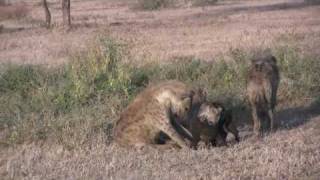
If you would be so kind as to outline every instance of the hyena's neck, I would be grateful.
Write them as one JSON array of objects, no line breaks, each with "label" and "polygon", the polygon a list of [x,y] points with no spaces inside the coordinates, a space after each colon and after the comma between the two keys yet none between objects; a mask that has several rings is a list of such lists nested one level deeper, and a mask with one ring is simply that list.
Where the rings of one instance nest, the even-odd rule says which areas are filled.
[{"label": "hyena's neck", "polygon": [[174,98],[175,98],[171,92],[165,91],[163,92],[162,92],[156,96],[156,98],[158,102],[166,107],[170,107],[172,105]]}]

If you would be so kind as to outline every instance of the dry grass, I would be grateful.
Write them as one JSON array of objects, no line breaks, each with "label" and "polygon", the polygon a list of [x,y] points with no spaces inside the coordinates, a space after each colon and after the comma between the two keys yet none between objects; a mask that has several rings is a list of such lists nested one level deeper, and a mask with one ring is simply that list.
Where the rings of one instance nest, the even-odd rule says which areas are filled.
[{"label": "dry grass", "polygon": [[[219,1],[216,6],[198,7],[187,6],[173,9],[162,9],[158,11],[140,11],[132,8],[132,1],[90,1],[72,1],[72,12],[74,28],[68,32],[63,32],[58,28],[61,21],[60,3],[49,1],[53,16],[54,28],[49,30],[42,28],[39,23],[43,20],[43,10],[37,1],[28,1],[29,15],[31,19],[17,23],[9,19],[1,22],[5,29],[0,33],[0,62],[13,62],[13,65],[0,65],[0,179],[318,179],[320,175],[320,108],[320,86],[319,57],[320,35],[319,6],[299,0],[231,1]],[[140,151],[123,150],[112,143],[112,124],[126,104],[150,81],[157,81],[161,79],[178,79],[190,84],[199,85],[207,89],[210,99],[221,100],[234,110],[235,119],[240,131],[241,141],[238,145],[230,141],[229,146],[211,149],[171,151],[162,152],[156,149],[147,148]],[[279,131],[267,135],[260,141],[250,140],[252,130],[249,112],[244,98],[245,76],[248,60],[256,50],[270,48],[278,59],[281,72],[281,79],[276,119],[279,123]],[[89,43],[99,35],[99,43]],[[116,41],[104,38],[106,34],[113,37]],[[48,66],[37,66],[42,63]]]},{"label": "dry grass", "polygon": [[185,151],[171,151],[161,152],[156,149],[146,149],[138,152],[121,149],[113,145],[95,144],[85,148],[80,148],[70,151],[60,146],[52,144],[42,146],[38,144],[31,144],[2,150],[1,154],[7,154],[1,157],[1,163],[7,165],[2,167],[0,172],[2,177],[17,179],[207,179],[312,179],[316,180],[319,176],[320,158],[320,147],[319,143],[320,137],[320,119],[317,118],[298,128],[290,130],[283,130],[273,134],[265,138],[259,142],[252,142],[248,140],[244,140],[239,144],[225,148],[216,148],[211,150]]},{"label": "dry grass", "polygon": [[20,3],[11,5],[1,5],[1,2],[0,4],[0,21],[10,19],[19,19],[23,18],[28,14],[29,10],[24,3]]}]

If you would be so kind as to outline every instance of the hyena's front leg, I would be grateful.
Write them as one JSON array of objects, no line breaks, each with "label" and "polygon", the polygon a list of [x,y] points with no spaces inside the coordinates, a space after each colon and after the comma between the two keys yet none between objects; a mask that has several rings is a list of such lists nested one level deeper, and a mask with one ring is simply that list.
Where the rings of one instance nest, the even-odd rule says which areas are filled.
[{"label": "hyena's front leg", "polygon": [[269,107],[268,114],[270,122],[270,131],[273,132],[274,130],[274,114],[272,109],[270,108]]},{"label": "hyena's front leg", "polygon": [[[170,137],[170,139],[177,143],[181,148],[187,148],[190,146],[177,131],[176,131],[169,118],[170,117],[169,115],[165,113],[161,113],[161,115],[159,115],[159,119],[156,121],[157,123],[156,125],[159,130],[163,132]],[[190,132],[181,126],[182,125],[178,123],[174,123],[178,126],[180,126],[181,129],[188,132],[185,133],[191,134]]]},{"label": "hyena's front leg", "polygon": [[261,121],[258,115],[257,107],[254,104],[252,107],[252,115],[254,127],[254,134],[256,137],[260,137],[261,135]]},{"label": "hyena's front leg", "polygon": [[168,126],[160,126],[159,129],[169,136],[172,140],[178,144],[181,148],[188,148],[190,146],[177,132],[173,127],[168,124]]}]

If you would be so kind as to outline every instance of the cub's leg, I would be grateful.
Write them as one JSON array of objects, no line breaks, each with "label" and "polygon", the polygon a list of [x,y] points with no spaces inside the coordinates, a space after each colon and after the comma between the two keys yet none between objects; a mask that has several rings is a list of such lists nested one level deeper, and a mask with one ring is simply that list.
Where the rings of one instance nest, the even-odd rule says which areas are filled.
[{"label": "cub's leg", "polygon": [[234,124],[235,123],[230,123],[228,126],[224,127],[228,133],[229,132],[232,133],[234,136],[236,141],[239,142],[240,141],[239,134],[238,130],[237,129]]}]

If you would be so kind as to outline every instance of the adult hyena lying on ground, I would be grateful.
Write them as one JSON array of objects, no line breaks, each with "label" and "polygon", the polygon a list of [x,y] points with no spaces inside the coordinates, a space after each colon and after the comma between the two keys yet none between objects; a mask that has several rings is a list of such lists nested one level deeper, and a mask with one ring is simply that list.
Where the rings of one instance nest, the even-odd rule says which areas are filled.
[{"label": "adult hyena lying on ground", "polygon": [[[185,141],[183,137],[187,137],[192,141],[192,137],[189,131],[182,127],[180,123],[183,119],[189,118],[193,105],[205,98],[199,96],[199,93],[181,82],[175,81],[167,81],[155,85],[151,85],[141,92],[120,116],[120,118],[115,125],[114,136],[115,140],[119,145],[140,147],[149,144],[156,144],[156,140],[161,130],[164,133],[172,139],[176,144],[182,148],[187,148],[190,144]],[[183,135],[179,134],[176,129],[181,130]]]},{"label": "adult hyena lying on ground", "polygon": [[279,71],[276,62],[276,58],[269,54],[265,55],[255,57],[252,61],[251,67],[250,67],[247,79],[247,94],[250,105],[252,110],[252,114],[254,126],[254,132],[255,136],[260,136],[262,131],[262,127],[261,123],[267,122],[267,126],[268,125],[272,131],[274,127],[274,110],[276,103],[276,99],[280,76],[279,78]]}]

